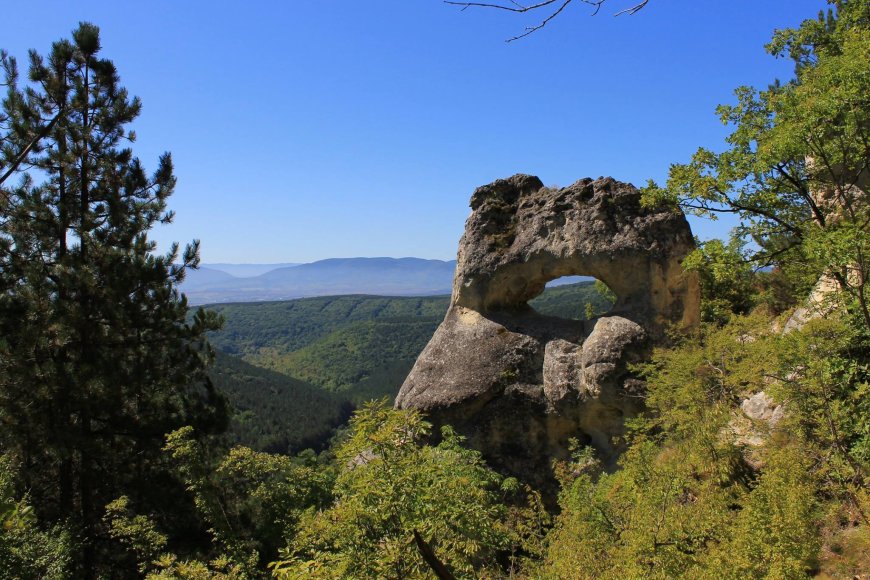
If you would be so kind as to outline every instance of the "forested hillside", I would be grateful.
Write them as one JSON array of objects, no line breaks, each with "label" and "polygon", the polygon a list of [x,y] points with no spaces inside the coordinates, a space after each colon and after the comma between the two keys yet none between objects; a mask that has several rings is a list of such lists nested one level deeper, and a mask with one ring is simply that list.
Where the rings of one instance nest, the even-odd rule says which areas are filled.
[{"label": "forested hillside", "polygon": [[[235,411],[230,424],[231,440],[259,450],[282,453],[309,447],[318,448],[325,443],[335,426],[347,418],[351,409],[366,401],[383,397],[394,398],[412,365],[444,316],[449,300],[448,296],[420,297],[335,296],[274,302],[213,305],[208,308],[224,317],[223,328],[210,334],[210,340],[219,353],[209,373],[216,387],[226,394]],[[540,311],[553,316],[582,319],[588,311],[603,312],[609,308],[612,298],[604,295],[592,281],[548,288],[530,304]]]},{"label": "forested hillside", "polygon": [[[355,403],[384,396],[393,397],[419,354],[443,318],[449,302],[448,296],[420,297],[335,296],[303,299],[282,302],[211,305],[208,309],[224,317],[224,327],[210,334],[210,341],[218,350],[241,358],[250,364],[317,385],[328,391],[340,393]],[[602,295],[593,282],[582,282],[547,289],[529,304],[544,314],[582,320],[589,310],[599,314],[609,308],[611,299]]]},{"label": "forested hillside", "polygon": [[[99,27],[83,22],[42,56],[33,50],[24,76],[13,58],[0,50],[6,92],[0,114],[0,580],[45,579],[247,580],[253,578],[725,578],[865,578],[870,568],[870,40],[870,4],[863,0],[830,0],[828,11],[776,32],[766,50],[794,65],[794,77],[758,88],[739,87],[734,103],[716,109],[730,132],[721,151],[700,148],[688,161],[671,165],[665,184],[647,183],[642,200],[647,207],[708,217],[727,212],[741,219],[730,240],[701,240],[680,266],[699,280],[701,323],[667,335],[630,368],[636,378],[616,395],[637,398],[638,409],[622,415],[617,458],[592,438],[570,440],[570,453],[552,461],[557,490],[497,472],[450,424],[435,428],[419,410],[394,408],[390,399],[359,403],[371,395],[390,393],[443,314],[449,299],[346,296],[190,309],[178,285],[199,262],[199,242],[158,255],[150,231],[174,218],[166,203],[176,185],[171,156],[162,154],[150,175],[128,147],[142,104],[122,87],[116,66],[103,56]],[[546,313],[577,318],[606,309],[606,291],[589,283],[547,292],[532,305]],[[463,3],[521,13],[542,8],[556,11],[530,34],[561,14],[569,1],[531,5]],[[357,409],[322,452],[286,453],[317,442],[346,417],[351,402]],[[517,422],[500,433],[512,445],[522,445],[522,436],[543,436]],[[565,387],[582,393],[580,380]]]},{"label": "forested hillside", "polygon": [[328,392],[318,387],[294,378],[249,364],[237,357],[218,352],[209,372],[215,387],[226,396],[232,409],[229,428],[230,442],[273,453],[295,453],[307,448],[319,450],[331,435],[334,427],[346,421],[352,409],[351,403],[345,398]]}]

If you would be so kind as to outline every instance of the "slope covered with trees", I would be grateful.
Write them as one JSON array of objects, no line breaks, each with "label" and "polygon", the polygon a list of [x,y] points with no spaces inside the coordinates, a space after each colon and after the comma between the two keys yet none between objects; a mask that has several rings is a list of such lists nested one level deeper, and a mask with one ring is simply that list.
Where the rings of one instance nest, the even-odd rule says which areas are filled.
[{"label": "slope covered with trees", "polygon": [[[281,302],[214,305],[207,308],[223,317],[224,327],[210,334],[210,341],[218,350],[240,357],[248,363],[317,385],[328,391],[340,393],[357,403],[384,396],[394,397],[409,370],[443,318],[449,302],[448,296],[422,297],[334,296]],[[607,310],[612,302],[592,281],[548,288],[530,304],[542,313],[566,318],[581,319]]]},{"label": "slope covered with trees", "polygon": [[344,397],[326,391],[319,387],[294,378],[249,364],[236,357],[218,352],[208,374],[216,389],[225,396],[232,411],[227,434],[231,443],[273,453],[296,453],[307,448],[320,450],[332,435],[333,429],[347,420],[352,410],[352,403]]},{"label": "slope covered with trees", "polygon": [[[229,441],[263,451],[282,453],[295,452],[308,447],[319,449],[328,442],[334,428],[344,422],[353,408],[367,401],[384,397],[394,398],[411,367],[444,316],[449,300],[447,296],[413,298],[365,296],[337,296],[276,302],[216,305],[207,307],[224,318],[222,329],[210,333],[211,342],[218,350],[209,375],[217,390],[226,396],[231,409]],[[607,311],[612,301],[605,290],[589,281],[547,289],[530,304],[538,310],[553,316],[580,319],[589,314]]]},{"label": "slope covered with trees", "polygon": [[[202,335],[216,320],[205,312],[186,320],[186,305],[174,289],[182,271],[151,251],[146,229],[161,216],[172,182],[167,160],[150,183],[127,152],[114,148],[115,123],[131,105],[107,61],[96,61],[96,29],[83,24],[70,43],[57,43],[45,69],[35,57],[33,78],[47,82],[23,92],[14,81],[4,106],[3,163],[19,176],[15,186],[3,182],[0,222],[0,422],[0,577],[238,578],[433,577],[747,578],[858,577],[870,568],[870,327],[866,309],[870,208],[866,197],[870,80],[870,4],[835,0],[832,12],[776,34],[770,51],[796,60],[796,78],[763,91],[739,90],[737,106],[722,109],[734,132],[722,154],[702,150],[690,163],[674,166],[665,187],[649,186],[648,203],[679,204],[701,211],[736,211],[745,222],[732,242],[704,243],[685,264],[701,278],[705,323],[696,334],[674,337],[636,370],[646,378],[645,412],[629,421],[618,469],[603,470],[593,449],[578,446],[570,460],[556,464],[561,486],[558,513],[548,512],[538,490],[496,473],[447,426],[436,440],[420,413],[392,409],[389,401],[363,405],[327,451],[289,456],[220,445],[220,405],[204,375],[208,351]],[[335,303],[335,323],[323,333],[310,327],[284,339],[295,350],[355,324],[439,315],[422,306],[353,298]],[[240,352],[263,347],[262,332],[249,325],[239,332]],[[800,318],[791,317],[818,276],[826,282]],[[252,373],[249,368],[228,363],[229,372]],[[751,411],[747,402],[762,400],[762,412]],[[760,248],[747,256],[748,235]],[[264,325],[277,337],[281,324]]]}]

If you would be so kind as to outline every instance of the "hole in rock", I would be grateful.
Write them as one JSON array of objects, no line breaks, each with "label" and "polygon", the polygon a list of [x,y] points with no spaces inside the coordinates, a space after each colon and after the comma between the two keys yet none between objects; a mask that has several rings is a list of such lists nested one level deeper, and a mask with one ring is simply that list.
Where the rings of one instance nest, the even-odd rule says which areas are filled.
[{"label": "hole in rock", "polygon": [[616,300],[616,296],[610,288],[600,280],[587,276],[564,276],[547,282],[545,290],[541,294],[529,301],[529,305],[541,314],[573,320],[585,320],[605,314],[610,311]]}]

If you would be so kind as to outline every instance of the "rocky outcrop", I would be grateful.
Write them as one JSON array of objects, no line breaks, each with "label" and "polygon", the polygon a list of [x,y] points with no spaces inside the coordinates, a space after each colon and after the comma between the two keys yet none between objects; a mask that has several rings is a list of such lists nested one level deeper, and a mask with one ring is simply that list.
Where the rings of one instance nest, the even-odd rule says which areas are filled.
[{"label": "rocky outcrop", "polygon": [[840,289],[838,282],[832,276],[822,275],[803,304],[796,308],[783,327],[783,334],[802,329],[809,321],[826,316],[838,308],[835,298]]},{"label": "rocky outcrop", "polygon": [[[584,179],[560,190],[545,188],[536,176],[518,175],[476,189],[471,199],[472,212],[460,243],[451,304],[446,316],[405,381],[396,400],[397,407],[422,409],[437,423],[450,423],[495,465],[539,483],[547,480],[552,458],[567,458],[570,437],[595,446],[605,455],[617,453],[625,417],[637,412],[643,384],[629,372],[629,364],[642,359],[668,327],[691,328],[698,323],[699,297],[697,279],[683,271],[680,262],[693,247],[693,238],[683,214],[670,209],[641,207],[638,189],[610,178]],[[606,283],[618,297],[609,315],[586,321],[573,321],[539,315],[526,302],[541,293],[548,281],[567,275],[590,275]]]},{"label": "rocky outcrop", "polygon": [[738,411],[734,412],[728,426],[728,430],[733,437],[736,444],[745,448],[744,459],[757,470],[763,464],[752,450],[762,446],[769,440],[769,434],[783,418],[785,413],[783,405],[778,403],[764,391],[759,391],[742,400]]}]

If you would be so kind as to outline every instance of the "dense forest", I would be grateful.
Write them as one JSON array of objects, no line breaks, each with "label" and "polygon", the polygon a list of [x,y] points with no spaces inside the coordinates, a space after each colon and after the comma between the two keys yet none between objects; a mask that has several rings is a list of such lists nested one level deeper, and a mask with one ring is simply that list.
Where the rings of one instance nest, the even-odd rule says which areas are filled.
[{"label": "dense forest", "polygon": [[353,408],[352,403],[347,399],[300,380],[249,364],[238,358],[218,352],[208,373],[217,390],[225,396],[232,410],[227,435],[231,443],[244,445],[256,450],[277,453],[295,453],[308,448],[320,450],[332,435],[334,428],[346,422]]},{"label": "dense forest", "polygon": [[[249,363],[316,384],[329,391],[346,393],[357,402],[388,395],[394,396],[401,381],[445,314],[449,300],[448,296],[411,298],[401,297],[339,296],[301,299],[283,302],[227,304],[206,307],[223,318],[223,328],[209,333],[210,344],[225,353],[238,356]],[[529,302],[540,313],[572,319],[584,319],[589,314],[600,314],[608,310],[612,301],[590,281],[547,288],[540,296]]]},{"label": "dense forest", "polygon": [[[333,296],[286,301],[212,305],[205,307],[223,317],[222,328],[209,333],[209,341],[219,351],[209,374],[217,389],[225,394],[233,410],[229,428],[230,439],[259,451],[294,452],[310,447],[316,449],[327,443],[335,426],[347,419],[350,410],[367,401],[385,397],[393,399],[417,357],[444,316],[449,300],[447,296],[421,297]],[[612,302],[605,287],[588,281],[549,288],[529,303],[537,310],[548,315],[577,319],[607,311]]]},{"label": "dense forest", "polygon": [[[127,93],[112,62],[102,57],[98,27],[84,23],[43,56],[33,52],[23,81],[14,58],[2,53],[6,90],[0,119],[0,578],[506,578],[741,578],[860,577],[870,569],[870,264],[870,208],[866,199],[870,136],[870,3],[852,0],[832,0],[830,11],[775,33],[766,50],[795,64],[794,79],[736,91],[736,103],[717,109],[730,132],[723,152],[701,149],[687,162],[672,165],[666,184],[647,184],[645,202],[709,216],[726,211],[742,219],[732,239],[701,242],[683,265],[701,279],[703,325],[690,336],[675,333],[635,370],[645,378],[644,412],[630,419],[618,469],[604,470],[594,448],[577,446],[571,459],[555,465],[561,489],[555,499],[495,471],[448,426],[437,435],[421,413],[394,410],[388,400],[362,404],[326,450],[289,455],[227,445],[231,398],[240,410],[269,389],[321,405],[322,420],[339,423],[344,407],[323,393],[341,394],[385,367],[331,369],[327,349],[352,348],[373,355],[366,342],[381,342],[388,356],[408,353],[399,329],[410,326],[421,333],[444,309],[444,299],[362,299],[355,297],[261,305],[266,309],[335,310],[322,321],[286,326],[245,306],[221,306],[229,334],[212,339],[223,349],[309,380],[292,384],[221,355],[211,376],[229,378],[222,396],[207,371],[216,358],[208,337],[222,322],[214,309],[190,312],[177,284],[198,264],[198,244],[158,256],[147,232],[157,223],[172,221],[166,203],[176,185],[170,156],[163,155],[150,175],[126,145],[141,104]],[[764,399],[777,411],[754,418],[740,411],[747,401]],[[235,422],[258,421],[241,411]]]}]

